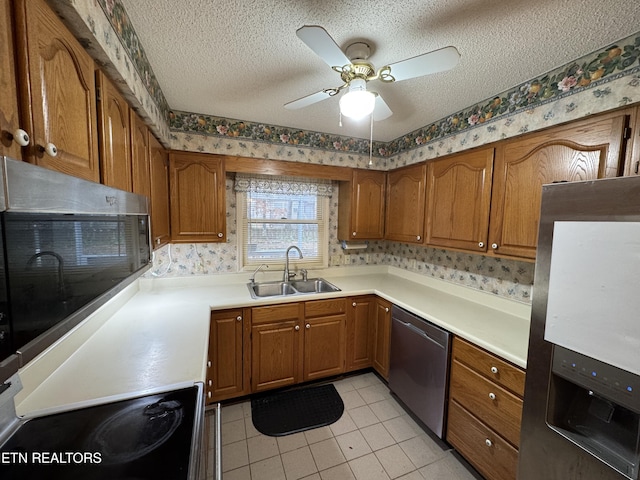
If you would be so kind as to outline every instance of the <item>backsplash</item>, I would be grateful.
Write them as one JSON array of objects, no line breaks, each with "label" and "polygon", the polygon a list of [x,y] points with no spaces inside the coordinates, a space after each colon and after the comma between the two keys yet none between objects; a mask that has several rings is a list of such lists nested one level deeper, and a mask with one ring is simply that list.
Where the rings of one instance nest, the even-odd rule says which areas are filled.
[{"label": "backsplash", "polygon": [[[329,231],[329,246],[330,266],[337,268],[366,265],[389,265],[449,282],[459,284],[526,303],[530,302],[534,265],[530,263],[456,252],[433,248],[385,241],[372,241],[366,250],[344,251],[337,237],[338,219],[338,195],[339,187],[336,183],[330,202]],[[236,197],[231,176],[226,178],[227,242],[221,243],[175,244],[163,247],[154,252],[153,267],[145,277],[173,277],[197,275],[212,275],[239,272],[236,215]]]}]

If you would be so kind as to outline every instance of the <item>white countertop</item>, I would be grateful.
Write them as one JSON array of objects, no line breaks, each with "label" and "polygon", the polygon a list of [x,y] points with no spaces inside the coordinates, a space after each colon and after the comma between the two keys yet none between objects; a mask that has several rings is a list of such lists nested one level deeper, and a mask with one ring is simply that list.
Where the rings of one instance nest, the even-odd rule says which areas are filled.
[{"label": "white countertop", "polygon": [[[243,274],[139,280],[20,371],[24,389],[16,398],[18,414],[28,416],[122,398],[139,393],[153,392],[206,380],[206,368],[210,310],[367,294],[376,294],[484,348],[521,367],[526,367],[529,330],[530,306],[490,294],[391,267],[372,266],[331,269],[309,273],[313,277],[322,277],[340,288],[341,292],[252,300],[246,285],[249,275]],[[282,274],[259,274],[258,281],[265,281]]]}]

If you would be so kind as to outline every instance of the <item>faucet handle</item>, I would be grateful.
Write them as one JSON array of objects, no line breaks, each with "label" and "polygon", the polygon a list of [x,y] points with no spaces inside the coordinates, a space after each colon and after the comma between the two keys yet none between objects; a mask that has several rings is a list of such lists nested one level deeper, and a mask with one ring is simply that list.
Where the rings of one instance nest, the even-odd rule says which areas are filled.
[{"label": "faucet handle", "polygon": [[289,281],[296,277],[298,275],[294,272],[290,272],[289,274],[288,272],[288,279]]},{"label": "faucet handle", "polygon": [[302,276],[302,280],[305,281],[307,281],[308,277],[308,273],[307,269],[301,269],[300,271]]}]

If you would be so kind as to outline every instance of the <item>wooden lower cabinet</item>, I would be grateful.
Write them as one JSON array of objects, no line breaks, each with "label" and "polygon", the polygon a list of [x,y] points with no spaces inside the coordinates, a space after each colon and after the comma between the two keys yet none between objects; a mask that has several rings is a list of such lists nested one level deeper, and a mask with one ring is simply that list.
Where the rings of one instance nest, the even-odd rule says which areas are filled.
[{"label": "wooden lower cabinet", "polygon": [[346,299],[339,299],[321,300],[305,302],[304,358],[303,381],[309,381],[343,373],[345,368],[345,347]]},{"label": "wooden lower cabinet", "polygon": [[302,355],[303,325],[304,303],[293,303],[291,304],[258,307],[252,308],[251,331],[251,391],[255,392],[292,385],[301,381],[302,377]]},{"label": "wooden lower cabinet", "polygon": [[373,337],[375,329],[374,317],[376,305],[375,301],[376,297],[372,295],[353,297],[348,299],[349,304],[347,318],[347,356],[346,371],[354,371],[372,366],[373,352]]},{"label": "wooden lower cabinet", "polygon": [[446,440],[480,472],[487,480],[515,480],[516,474],[525,374],[523,370],[455,336],[452,349],[447,430]]},{"label": "wooden lower cabinet", "polygon": [[207,402],[218,401],[247,394],[249,393],[249,363],[246,357],[248,350],[250,319],[251,309],[233,309],[211,313],[207,378]]},{"label": "wooden lower cabinet", "polygon": [[384,378],[388,380],[390,355],[391,314],[391,310],[392,304],[386,300],[376,297],[375,305],[374,324],[373,355],[373,359],[372,363],[375,370]]},{"label": "wooden lower cabinet", "polygon": [[489,428],[476,417],[453,400],[449,404],[447,435],[447,441],[455,447],[485,478],[493,480],[514,480],[516,476],[518,457],[518,450],[506,441],[498,434]]}]

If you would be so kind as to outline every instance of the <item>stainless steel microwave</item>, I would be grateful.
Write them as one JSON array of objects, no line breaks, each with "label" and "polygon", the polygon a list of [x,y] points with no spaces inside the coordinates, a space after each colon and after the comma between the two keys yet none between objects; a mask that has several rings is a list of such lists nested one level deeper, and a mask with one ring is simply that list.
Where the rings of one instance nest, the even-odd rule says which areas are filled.
[{"label": "stainless steel microwave", "polygon": [[20,368],[102,305],[150,266],[150,234],[147,198],[4,157],[0,158],[0,384]]}]

